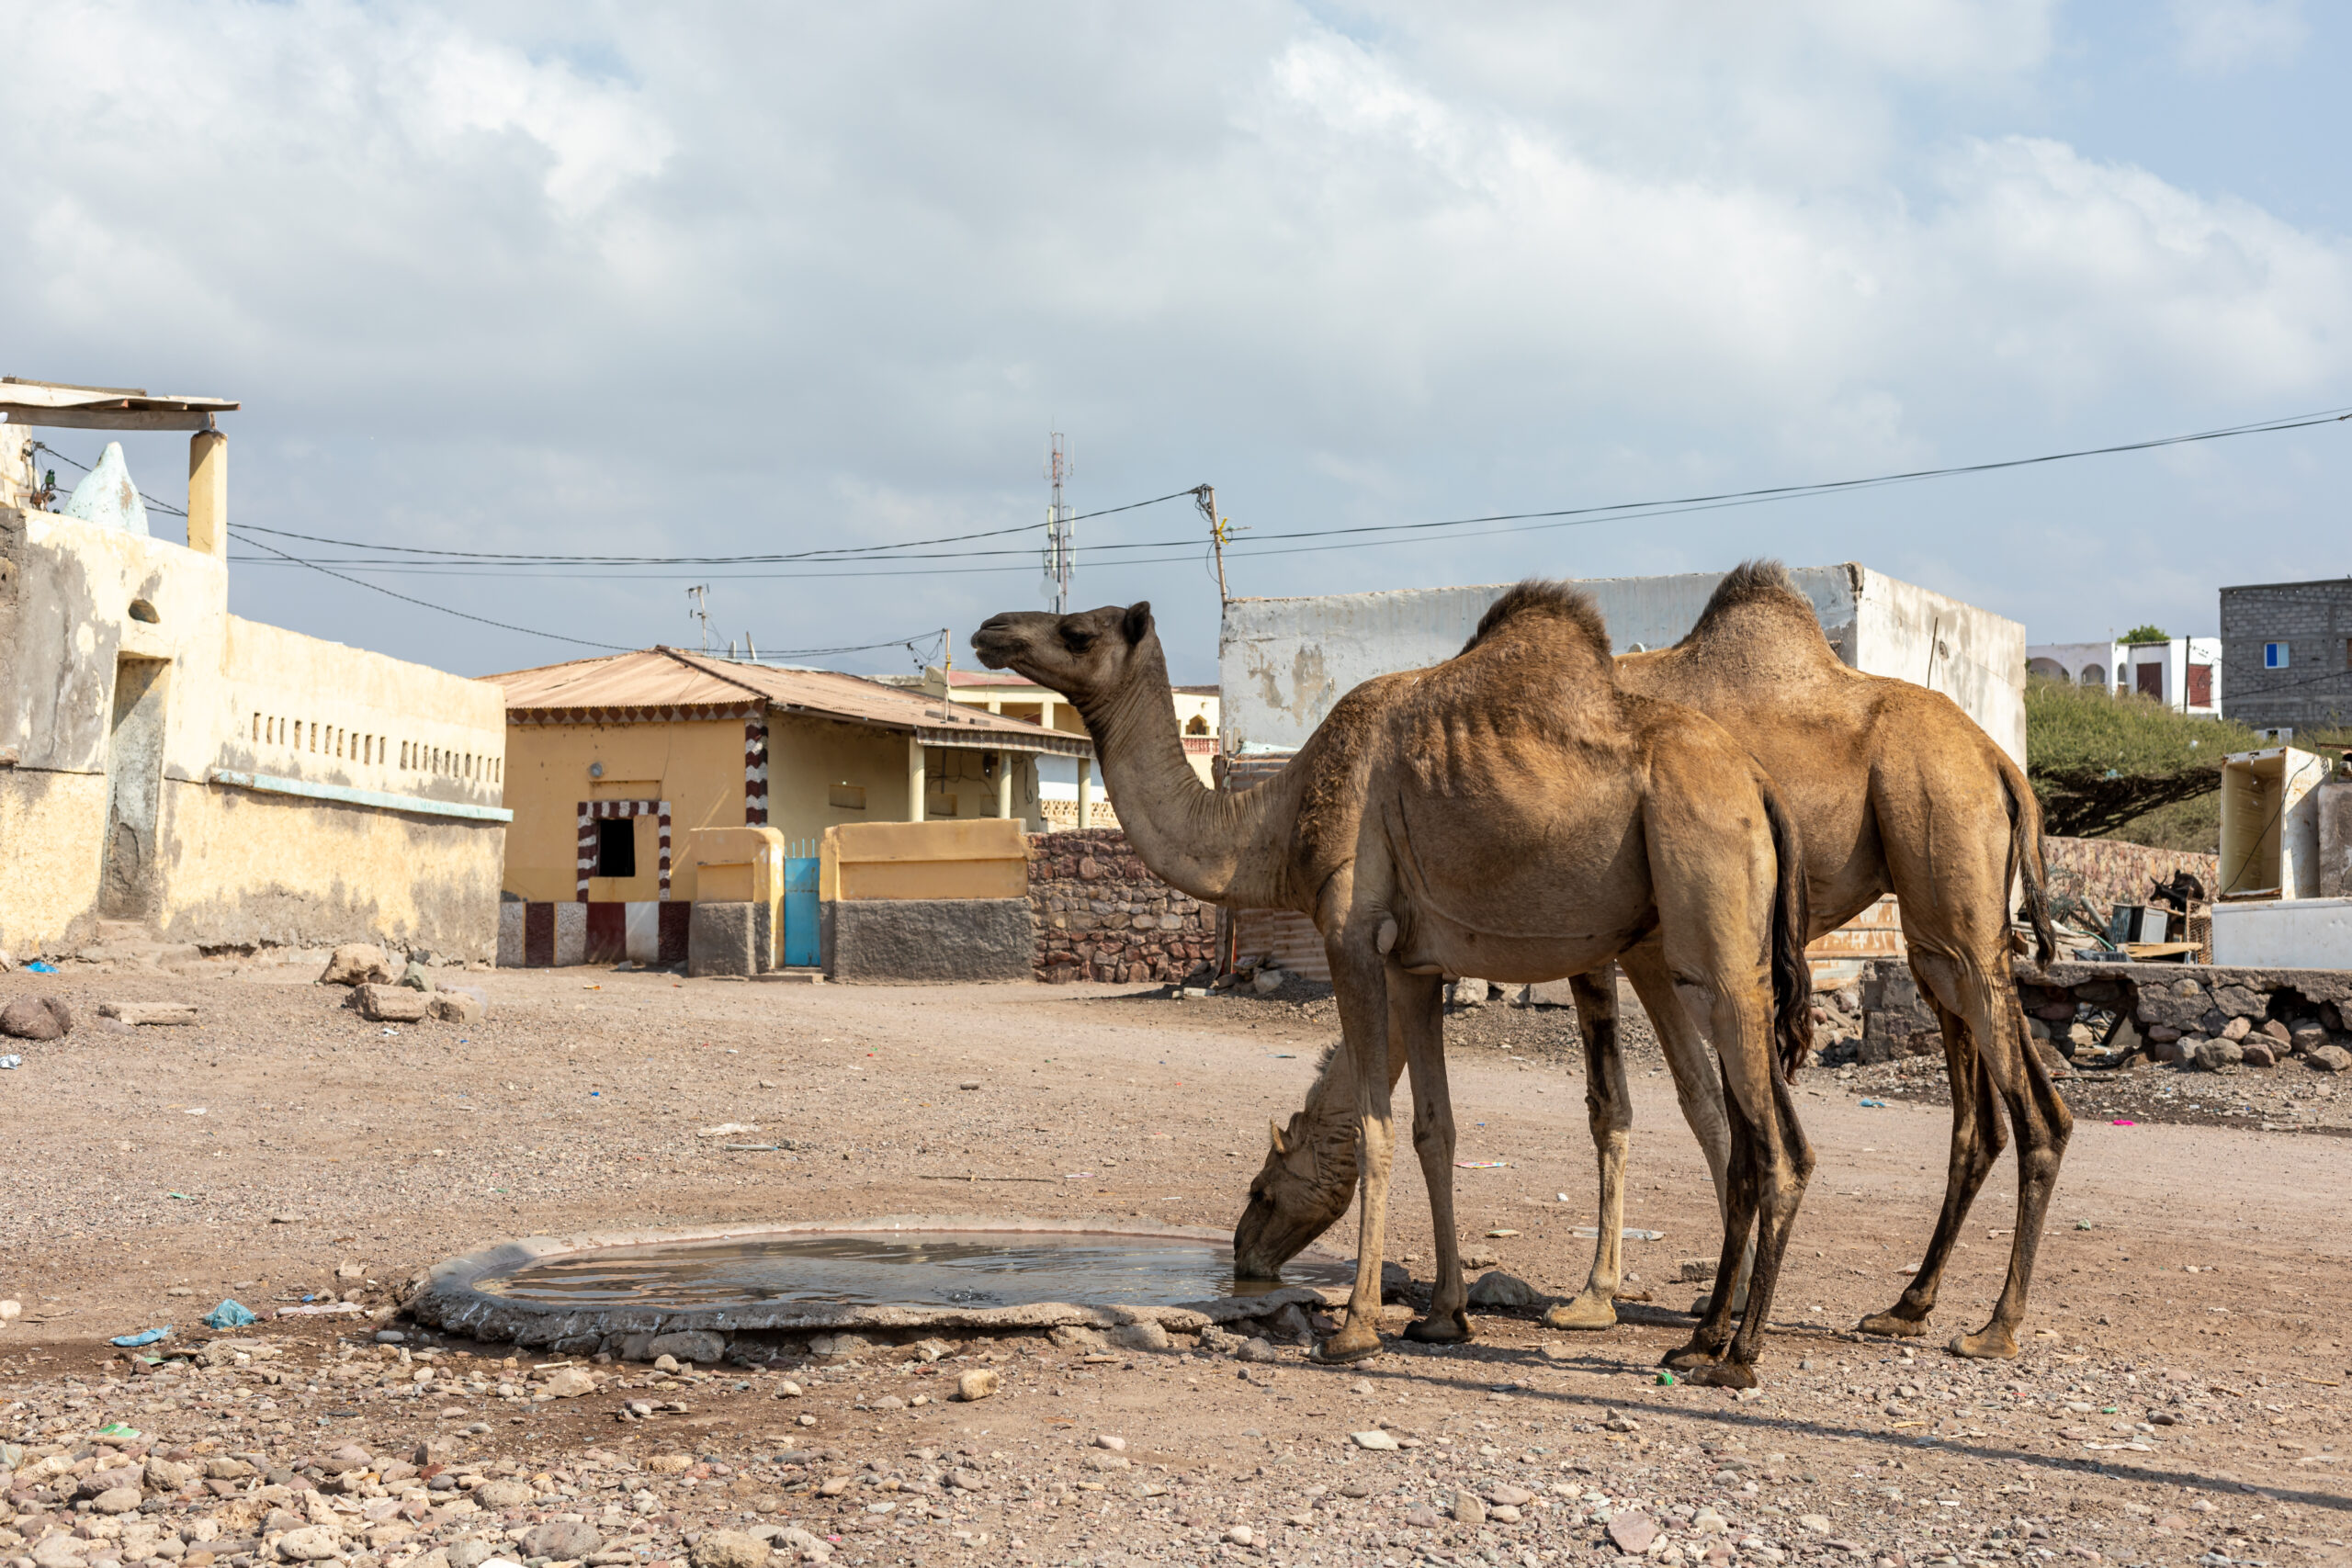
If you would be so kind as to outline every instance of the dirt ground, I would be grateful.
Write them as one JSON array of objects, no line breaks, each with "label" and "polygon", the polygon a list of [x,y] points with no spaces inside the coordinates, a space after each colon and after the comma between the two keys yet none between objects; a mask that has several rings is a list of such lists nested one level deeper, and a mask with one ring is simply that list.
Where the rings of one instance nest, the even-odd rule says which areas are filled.
[{"label": "dirt ground", "polygon": [[[1971,1217],[1928,1339],[1898,1344],[1849,1332],[1901,1291],[1941,1201],[1947,1116],[1906,1065],[1804,1075],[1797,1103],[1819,1157],[1755,1395],[1658,1384],[1654,1367],[1690,1330],[1677,1265],[1716,1248],[1712,1189],[1653,1051],[1635,1048],[1636,1145],[1627,1224],[1664,1236],[1627,1245],[1634,1289],[1655,1296],[1606,1335],[1559,1335],[1533,1310],[1481,1314],[1469,1348],[1395,1348],[1360,1368],[1319,1369],[1291,1345],[1262,1363],[1192,1348],[1102,1354],[1031,1336],[962,1341],[933,1364],[900,1348],[680,1372],[595,1365],[594,1392],[552,1399],[541,1358],[420,1334],[378,1346],[373,1317],[286,1316],[239,1331],[208,1368],[127,1358],[107,1337],[171,1323],[165,1352],[212,1339],[197,1319],[224,1295],[263,1311],[345,1292],[381,1310],[391,1285],[437,1259],[514,1235],[952,1211],[1231,1225],[1273,1119],[1295,1109],[1335,1024],[1313,995],[1181,1001],[1094,987],[857,988],[714,982],[587,969],[478,975],[493,1005],[476,1026],[368,1024],[300,968],[101,974],[73,964],[60,975],[0,976],[0,998],[53,993],[77,1010],[75,1032],[0,1075],[0,1134],[11,1199],[0,1214],[0,1292],[25,1311],[0,1329],[0,1560],[26,1568],[317,1560],[363,1568],[470,1568],[482,1558],[757,1568],[759,1530],[783,1561],[1553,1562],[1645,1554],[1656,1563],[2040,1562],[2278,1563],[2348,1561],[2346,1143],[2268,1129],[2225,1075],[2170,1075],[2185,1120],[2086,1108],[2076,1122],[2019,1359],[1967,1363],[1940,1347],[1987,1313],[2007,1261],[2014,1171],[1996,1170]],[[1552,1296],[1573,1292],[1589,1258],[1593,1168],[1566,1013],[1489,1006],[1450,1021],[1462,1160],[1505,1163],[1457,1173],[1466,1245]],[[1432,1249],[1418,1169],[1399,1161],[1389,1252],[1425,1280]],[[197,1028],[101,1029],[96,1003],[192,1000]],[[729,1152],[697,1128],[756,1124],[773,1152]],[[961,1371],[1000,1369],[994,1399],[945,1402]],[[628,1399],[684,1407],[630,1419]]]}]

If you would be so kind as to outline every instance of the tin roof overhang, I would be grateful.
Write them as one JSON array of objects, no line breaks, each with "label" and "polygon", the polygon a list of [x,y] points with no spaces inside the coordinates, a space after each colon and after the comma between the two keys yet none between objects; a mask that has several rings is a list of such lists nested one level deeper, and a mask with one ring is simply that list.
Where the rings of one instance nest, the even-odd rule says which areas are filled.
[{"label": "tin roof overhang", "polygon": [[35,426],[143,431],[198,431],[211,428],[213,415],[239,409],[237,400],[205,396],[150,393],[141,389],[89,387],[35,381],[11,377],[0,378],[0,418],[9,423]]}]

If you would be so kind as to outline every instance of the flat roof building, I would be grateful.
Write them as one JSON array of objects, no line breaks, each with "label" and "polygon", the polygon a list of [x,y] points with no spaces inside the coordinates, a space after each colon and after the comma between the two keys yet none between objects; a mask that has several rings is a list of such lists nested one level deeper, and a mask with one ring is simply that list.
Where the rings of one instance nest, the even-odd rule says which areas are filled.
[{"label": "flat roof building", "polygon": [[2307,581],[2225,587],[2220,590],[2221,641],[2232,671],[2224,710],[2228,717],[2283,740],[2315,728],[2352,726],[2352,577]]}]

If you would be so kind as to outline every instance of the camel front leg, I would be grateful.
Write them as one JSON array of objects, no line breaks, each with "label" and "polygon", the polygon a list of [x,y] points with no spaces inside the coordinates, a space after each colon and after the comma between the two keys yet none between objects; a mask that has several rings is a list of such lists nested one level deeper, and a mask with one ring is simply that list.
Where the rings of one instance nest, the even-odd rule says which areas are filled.
[{"label": "camel front leg", "polygon": [[1585,1288],[1575,1299],[1547,1310],[1544,1320],[1550,1327],[1599,1332],[1615,1325],[1614,1295],[1622,1280],[1622,1242],[1625,1168],[1630,1145],[1631,1111],[1619,1040],[1613,967],[1605,966],[1597,976],[1577,976],[1569,981],[1586,1057],[1589,1119],[1599,1168],[1598,1211],[1594,1256]]},{"label": "camel front leg", "polygon": [[[1706,1160],[1727,1229],[1730,1205],[1730,1134],[1725,1113],[1721,1075],[1702,1020],[1683,1001],[1664,962],[1661,947],[1656,941],[1645,942],[1621,957],[1623,966],[1651,1021],[1677,1089],[1679,1108]],[[1743,1311],[1755,1255],[1752,1235],[1743,1249],[1733,1288],[1732,1311]],[[1703,1315],[1713,1298],[1712,1290],[1692,1305],[1693,1315]]]},{"label": "camel front leg", "polygon": [[1342,1326],[1315,1348],[1314,1359],[1329,1363],[1352,1362],[1379,1352],[1380,1272],[1385,1252],[1386,1201],[1394,1152],[1392,1100],[1386,1066],[1389,1055],[1385,964],[1384,958],[1343,939],[1327,944],[1342,1030],[1342,1049],[1349,1052],[1358,1092],[1360,1227],[1355,1277]]},{"label": "camel front leg", "polygon": [[1406,1337],[1422,1342],[1452,1343],[1470,1338],[1452,1171],[1457,1136],[1442,1047],[1442,982],[1441,976],[1411,975],[1392,964],[1386,971],[1392,1064],[1401,1046],[1410,1077],[1415,1107],[1414,1140],[1429,1198],[1435,1235],[1436,1270],[1430,1313],[1407,1325]]}]

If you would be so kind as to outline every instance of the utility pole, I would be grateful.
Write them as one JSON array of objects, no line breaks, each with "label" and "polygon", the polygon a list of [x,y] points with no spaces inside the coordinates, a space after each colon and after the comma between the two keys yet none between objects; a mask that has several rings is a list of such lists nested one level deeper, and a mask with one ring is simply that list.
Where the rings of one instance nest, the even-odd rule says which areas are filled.
[{"label": "utility pole", "polygon": [[692,603],[689,613],[690,619],[699,619],[701,629],[701,651],[707,655],[709,649],[709,633],[707,600],[709,590],[708,585],[696,585],[684,591]]},{"label": "utility pole", "polygon": [[1048,537],[1046,548],[1043,593],[1052,601],[1057,615],[1067,615],[1070,578],[1074,566],[1074,530],[1070,520],[1071,509],[1064,502],[1063,487],[1065,479],[1075,474],[1074,459],[1061,433],[1051,433],[1045,471],[1051,486],[1047,521]]},{"label": "utility pole", "polygon": [[1222,551],[1227,540],[1228,519],[1221,519],[1217,516],[1214,486],[1204,483],[1193,490],[1196,504],[1207,519],[1215,555],[1221,605],[1229,602]]}]

